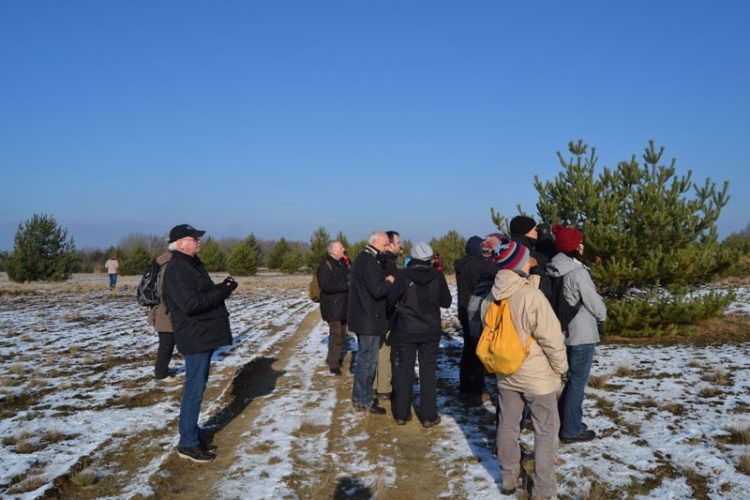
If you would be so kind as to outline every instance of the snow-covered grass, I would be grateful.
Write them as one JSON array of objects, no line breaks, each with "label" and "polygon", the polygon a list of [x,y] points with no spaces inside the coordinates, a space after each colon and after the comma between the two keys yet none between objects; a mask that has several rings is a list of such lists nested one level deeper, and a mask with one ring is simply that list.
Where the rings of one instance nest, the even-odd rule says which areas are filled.
[{"label": "snow-covered grass", "polygon": [[[151,379],[157,339],[127,288],[112,295],[84,276],[68,287],[21,289],[0,296],[0,496],[34,498],[49,489],[55,479],[74,471],[71,482],[97,481],[97,475],[80,468],[86,459],[109,452],[144,430],[160,431],[163,450],[130,476],[116,496],[154,495],[153,477],[164,473],[161,466],[173,453],[181,385],[160,385]],[[234,460],[213,487],[212,496],[223,498],[271,498],[304,496],[332,497],[328,483],[340,484],[342,493],[388,495],[404,472],[397,445],[405,430],[427,443],[427,460],[442,472],[440,497],[453,498],[499,498],[500,472],[494,452],[494,405],[470,406],[458,401],[458,367],[462,345],[454,306],[443,312],[444,335],[438,369],[441,426],[427,430],[414,423],[399,431],[390,418],[352,414],[349,401],[350,378],[329,375],[324,365],[327,327],[322,321],[290,348],[283,383],[253,403],[255,415],[237,441]],[[600,436],[592,442],[560,447],[557,468],[561,497],[750,498],[748,429],[750,425],[750,344],[715,346],[600,346],[594,361],[593,382],[586,392],[584,419]],[[306,300],[303,281],[278,277],[257,283],[251,293],[237,293],[228,303],[236,343],[217,352],[209,382],[217,394],[228,390],[237,371],[258,356],[279,356],[280,346],[296,332],[302,319],[317,307]],[[218,397],[203,403],[202,422],[209,422],[223,409]],[[747,311],[750,294],[739,288],[731,312]],[[533,449],[532,432],[521,434],[525,450]],[[380,454],[372,455],[372,439],[378,439]],[[336,464],[335,470],[324,470],[327,464]],[[179,356],[172,365],[181,368]]]}]

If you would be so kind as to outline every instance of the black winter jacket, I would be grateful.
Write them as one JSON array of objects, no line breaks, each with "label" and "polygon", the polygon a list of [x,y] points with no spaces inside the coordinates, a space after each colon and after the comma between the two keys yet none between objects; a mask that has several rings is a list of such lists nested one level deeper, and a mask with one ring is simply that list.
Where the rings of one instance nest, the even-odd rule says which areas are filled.
[{"label": "black winter jacket", "polygon": [[377,251],[369,245],[354,259],[349,276],[349,291],[347,315],[349,330],[359,335],[374,335],[383,336],[388,329],[388,321],[386,314],[387,293],[390,285],[385,279],[386,275],[377,258]]},{"label": "black winter jacket", "polygon": [[394,328],[394,334],[398,342],[412,343],[438,342],[441,334],[441,321],[440,308],[447,308],[451,305],[452,299],[444,274],[432,267],[431,263],[412,260],[409,267],[400,272],[393,285],[388,291],[388,300],[389,306],[394,306],[400,301],[395,317]]},{"label": "black winter jacket", "polygon": [[321,290],[320,305],[321,314],[324,321],[346,321],[347,317],[348,297],[348,280],[349,270],[343,258],[339,260],[336,260],[328,254],[325,259],[318,267],[317,274],[319,285]]},{"label": "black winter jacket", "polygon": [[386,275],[392,275],[395,277],[399,271],[397,263],[398,257],[397,255],[389,251],[387,251],[378,255],[378,260],[381,264],[384,270]]},{"label": "black winter jacket", "polygon": [[173,251],[169,265],[165,267],[163,297],[170,312],[177,348],[183,354],[192,354],[206,351],[233,343],[229,322],[229,315],[224,303],[228,289],[213,283],[199,258],[190,256],[178,251]]}]

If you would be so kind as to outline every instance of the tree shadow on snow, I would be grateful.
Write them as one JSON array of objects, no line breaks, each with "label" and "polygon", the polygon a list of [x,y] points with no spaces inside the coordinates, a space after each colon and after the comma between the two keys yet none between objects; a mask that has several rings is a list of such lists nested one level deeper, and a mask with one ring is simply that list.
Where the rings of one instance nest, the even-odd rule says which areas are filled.
[{"label": "tree shadow on snow", "polygon": [[260,357],[254,359],[243,366],[234,377],[231,394],[235,397],[229,404],[209,419],[201,430],[201,438],[208,443],[212,442],[213,436],[226,426],[235,418],[242,413],[247,406],[256,398],[270,394],[275,390],[277,379],[286,373],[284,370],[275,370],[271,367],[277,360],[276,358]]}]

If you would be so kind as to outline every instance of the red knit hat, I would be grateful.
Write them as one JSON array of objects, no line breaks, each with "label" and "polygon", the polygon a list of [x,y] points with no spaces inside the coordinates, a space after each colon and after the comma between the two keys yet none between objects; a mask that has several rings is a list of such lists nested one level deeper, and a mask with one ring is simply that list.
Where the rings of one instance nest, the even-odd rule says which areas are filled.
[{"label": "red knit hat", "polygon": [[552,227],[552,231],[555,237],[556,248],[558,252],[569,253],[575,251],[579,245],[583,240],[583,233],[577,229],[563,226],[558,224]]}]

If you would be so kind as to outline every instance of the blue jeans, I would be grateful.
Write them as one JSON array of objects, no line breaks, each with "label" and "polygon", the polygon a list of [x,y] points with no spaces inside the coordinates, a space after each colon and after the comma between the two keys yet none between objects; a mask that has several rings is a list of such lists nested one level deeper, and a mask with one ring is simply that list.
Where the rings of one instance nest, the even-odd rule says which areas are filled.
[{"label": "blue jeans", "polygon": [[110,288],[114,288],[116,284],[117,278],[117,274],[109,274],[109,284]]},{"label": "blue jeans", "polygon": [[200,444],[198,422],[199,414],[205,388],[208,377],[211,358],[213,350],[184,355],[186,376],[180,410],[179,423],[179,447],[194,447]]},{"label": "blue jeans", "polygon": [[372,403],[374,398],[373,389],[373,385],[374,377],[378,362],[379,348],[383,340],[382,336],[370,335],[358,335],[358,339],[359,347],[357,355],[357,363],[354,380],[352,398],[353,404],[368,405]]},{"label": "blue jeans", "polygon": [[581,426],[582,418],[582,406],[584,395],[592,365],[596,344],[582,344],[578,345],[567,346],[567,357],[569,366],[568,375],[568,380],[560,398],[559,407],[561,424],[560,429],[560,438],[573,438],[579,436],[583,430]]}]

